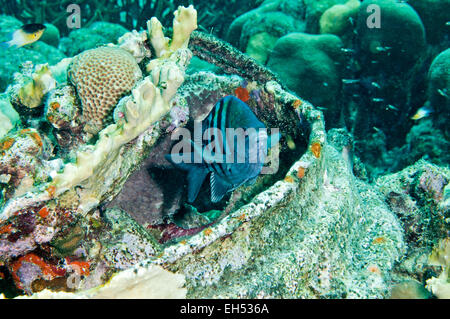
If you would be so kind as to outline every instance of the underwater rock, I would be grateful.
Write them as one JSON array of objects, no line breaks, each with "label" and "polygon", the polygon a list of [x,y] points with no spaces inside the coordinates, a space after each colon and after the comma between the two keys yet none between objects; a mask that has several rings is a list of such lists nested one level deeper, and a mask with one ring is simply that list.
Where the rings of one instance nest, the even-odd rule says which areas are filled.
[{"label": "underwater rock", "polygon": [[36,299],[180,299],[186,297],[186,288],[184,288],[185,279],[182,275],[172,273],[157,265],[151,265],[149,266],[137,266],[126,270],[116,275],[106,284],[101,287],[96,287],[87,290],[74,293],[66,292],[57,292],[47,289],[31,296],[21,296],[17,299],[29,298]]},{"label": "underwater rock", "polygon": [[44,115],[46,119],[55,129],[54,136],[61,149],[66,152],[74,148],[78,143],[82,141],[83,136],[82,128],[85,123],[81,119],[81,108],[74,87],[69,85],[63,85],[65,86],[60,86],[49,92],[46,102]]},{"label": "underwater rock", "polygon": [[0,198],[0,204],[12,197],[17,196],[21,196],[31,189],[35,183],[38,184],[47,181],[49,177],[45,171],[46,169],[51,168],[51,164],[42,159],[51,157],[52,147],[50,141],[34,129],[22,129],[22,130],[7,134],[0,141],[0,175],[2,179],[0,186],[0,190],[2,194]]},{"label": "underwater rock", "polygon": [[118,39],[118,46],[132,54],[135,59],[137,63],[140,63],[143,59],[151,57],[151,52],[149,48],[146,43],[148,37],[146,31],[138,32],[135,30],[126,33]]},{"label": "underwater rock", "polygon": [[448,222],[444,218],[449,212],[450,207],[442,207],[440,204],[443,199],[444,187],[450,182],[450,177],[448,169],[436,166],[425,161],[421,160],[397,173],[392,174],[380,177],[376,180],[377,187],[386,197],[386,201],[394,212],[398,215],[404,226],[405,230],[406,239],[410,248],[428,246],[432,243],[448,235]]},{"label": "underwater rock", "polygon": [[279,75],[282,81],[292,90],[315,105],[321,107],[326,108],[325,114],[325,118],[329,127],[337,126],[340,113],[341,104],[339,100],[341,89],[341,75],[343,59],[343,54],[341,50],[342,44],[341,40],[335,35],[313,35],[302,33],[292,33],[281,38],[277,41],[269,58],[267,66]]},{"label": "underwater rock", "polygon": [[415,280],[406,280],[397,284],[392,288],[391,292],[390,299],[426,299],[430,298],[430,292],[419,282]]},{"label": "underwater rock", "polygon": [[404,257],[395,267],[393,274],[394,280],[416,280],[424,284],[435,271],[433,264],[429,262],[429,256],[435,243],[449,236],[449,224],[450,204],[446,192],[450,179],[450,172],[448,168],[437,166],[422,160],[396,173],[380,177],[376,181],[377,189],[385,196],[385,200],[392,212],[397,215],[404,230],[408,250]]},{"label": "underwater rock", "polygon": [[320,30],[320,20],[322,15],[329,9],[336,5],[342,5],[346,4],[349,0],[304,0],[305,14],[304,18],[306,22],[306,28],[304,32],[312,34],[317,34]]},{"label": "underwater rock", "polygon": [[[360,58],[361,64],[367,67],[371,67],[379,70],[379,65],[382,65],[385,72],[396,73],[408,70],[423,56],[426,47],[425,34],[425,29],[419,16],[415,10],[407,3],[400,3],[393,0],[371,0],[362,2],[359,11],[357,26],[359,48],[361,49]],[[375,5],[379,6],[381,13],[381,28],[369,28],[367,25],[367,20],[372,11],[366,9],[371,5]]]},{"label": "underwater rock", "polygon": [[40,39],[42,41],[54,47],[58,48],[60,38],[60,34],[59,30],[55,25],[48,23],[44,25],[46,26],[46,28]]},{"label": "underwater rock", "polygon": [[333,6],[325,11],[320,18],[319,24],[320,26],[320,34],[329,33],[339,35],[343,33],[349,29],[352,25],[351,20],[357,16],[360,3],[358,0],[350,0],[344,4],[338,4]]},{"label": "underwater rock", "polygon": [[61,38],[59,48],[65,55],[72,57],[82,52],[105,44],[112,43],[116,44],[119,38],[129,31],[122,26],[118,24],[100,21],[102,22],[96,22],[89,26],[74,30],[70,33],[68,37]]},{"label": "underwater rock", "polygon": [[434,248],[430,255],[429,260],[430,264],[441,267],[441,272],[440,276],[431,278],[432,279],[427,280],[427,287],[439,298],[446,299],[450,299],[450,285],[449,281],[450,273],[450,237],[447,237],[439,242]]},{"label": "underwater rock", "polygon": [[432,115],[433,121],[438,128],[442,130],[447,138],[450,136],[450,129],[448,123],[450,116],[450,49],[447,49],[439,54],[433,61],[430,67],[428,75],[428,100],[429,106],[433,109],[434,113]]},{"label": "underwater rock", "polygon": [[99,242],[102,247],[101,255],[103,260],[107,266],[116,270],[124,270],[136,265],[141,261],[160,254],[160,248],[155,239],[141,226],[125,212],[118,209],[107,209],[104,214],[104,221],[110,225],[111,229],[108,233],[100,234]]},{"label": "underwater rock", "polygon": [[304,15],[303,3],[283,0],[272,0],[266,1],[259,7],[246,13],[235,19],[229,28],[227,38],[229,42],[258,61],[264,64],[277,39],[284,35],[295,31],[300,32],[304,31],[304,23],[302,19]]}]

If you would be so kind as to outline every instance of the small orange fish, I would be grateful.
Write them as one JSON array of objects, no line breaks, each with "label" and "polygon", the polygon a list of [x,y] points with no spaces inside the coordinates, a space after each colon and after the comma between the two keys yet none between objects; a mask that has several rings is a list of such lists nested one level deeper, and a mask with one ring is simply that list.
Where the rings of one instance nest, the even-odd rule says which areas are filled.
[{"label": "small orange fish", "polygon": [[241,86],[235,89],[235,93],[236,97],[237,97],[244,102],[246,102],[250,99],[250,95],[247,89]]}]

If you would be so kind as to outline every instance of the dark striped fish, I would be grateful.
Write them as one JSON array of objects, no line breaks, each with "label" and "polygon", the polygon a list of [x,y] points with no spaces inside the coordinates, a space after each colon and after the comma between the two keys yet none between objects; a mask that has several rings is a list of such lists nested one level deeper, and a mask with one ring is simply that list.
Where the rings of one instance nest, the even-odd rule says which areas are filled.
[{"label": "dark striped fish", "polygon": [[194,138],[197,142],[189,141],[193,149],[191,153],[183,154],[183,161],[175,160],[180,158],[180,154],[169,154],[165,157],[178,168],[188,171],[188,202],[194,202],[205,179],[210,173],[211,199],[213,203],[220,201],[226,193],[233,190],[243,184],[249,182],[254,182],[262,169],[269,145],[278,141],[279,136],[275,136],[273,142],[268,139],[266,127],[255,115],[247,104],[233,96],[227,96],[220,100],[202,122],[202,135],[198,139]]}]

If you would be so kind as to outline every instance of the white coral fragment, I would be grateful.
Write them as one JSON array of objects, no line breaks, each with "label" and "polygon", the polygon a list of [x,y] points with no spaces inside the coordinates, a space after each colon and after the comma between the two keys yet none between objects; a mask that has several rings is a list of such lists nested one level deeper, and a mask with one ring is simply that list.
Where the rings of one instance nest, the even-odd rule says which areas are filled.
[{"label": "white coral fragment", "polygon": [[116,275],[105,285],[84,291],[72,293],[64,292],[53,292],[49,290],[45,290],[28,297],[19,297],[17,298],[47,299],[118,299],[179,299],[186,298],[187,289],[183,287],[185,280],[183,275],[170,272],[159,266],[153,265],[145,267],[134,267],[121,272]]},{"label": "white coral fragment", "polygon": [[158,58],[167,56],[179,49],[183,49],[187,48],[191,33],[197,28],[197,12],[191,4],[188,8],[180,6],[174,13],[173,28],[173,36],[172,41],[165,37],[163,32],[161,23],[154,17],[147,23],[148,31],[151,43]]},{"label": "white coral fragment", "polygon": [[126,33],[118,39],[118,46],[132,54],[136,60],[137,63],[139,63],[145,58],[151,58],[151,53],[149,49],[145,44],[145,41],[148,39],[147,32],[144,31],[140,32],[134,31]]},{"label": "white coral fragment", "polygon": [[[89,180],[100,178],[102,173],[102,167],[108,167],[118,156],[120,147],[134,139],[169,112],[172,105],[171,101],[184,80],[184,73],[192,54],[187,48],[181,48],[178,44],[175,46],[171,45],[170,50],[165,52],[165,57],[152,60],[149,64],[150,68],[150,75],[137,84],[130,95],[125,97],[120,100],[114,111],[115,123],[108,126],[99,133],[99,138],[94,147],[87,148],[77,154],[76,163],[68,163],[63,172],[55,176],[52,183],[56,188],[56,195],[76,185],[87,185]],[[191,31],[196,24],[196,11],[191,5],[188,9],[180,7],[176,13],[176,19],[178,26],[177,44],[183,39],[183,45],[187,43]],[[162,33],[161,25],[155,17],[149,23],[158,26],[159,30],[154,28],[155,33],[149,33],[152,40],[158,39],[157,43],[166,43],[165,39],[161,39]],[[175,47],[177,51],[172,51]]]}]

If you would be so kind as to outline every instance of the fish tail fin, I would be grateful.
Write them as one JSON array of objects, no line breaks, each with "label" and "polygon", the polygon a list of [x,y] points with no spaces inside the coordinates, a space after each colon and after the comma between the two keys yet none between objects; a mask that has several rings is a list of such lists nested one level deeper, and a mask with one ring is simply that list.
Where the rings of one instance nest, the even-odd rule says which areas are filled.
[{"label": "fish tail fin", "polygon": [[221,178],[219,177],[213,172],[214,173],[211,173],[210,181],[211,189],[211,200],[214,204],[215,203],[219,202],[228,191],[232,188],[230,184],[229,184]]},{"label": "fish tail fin", "polygon": [[[183,162],[175,159],[172,154],[168,154],[164,157],[175,166],[180,169],[188,172],[187,178],[188,182],[188,202],[191,203],[195,200],[199,192],[204,180],[208,174],[208,170],[204,166],[200,164],[196,164],[193,162]],[[192,153],[187,154],[188,158],[191,158]]]},{"label": "fish tail fin", "polygon": [[199,165],[193,165],[190,169],[187,177],[188,181],[188,202],[192,203],[197,197],[201,187],[208,173],[209,173],[208,170],[203,167]]}]

